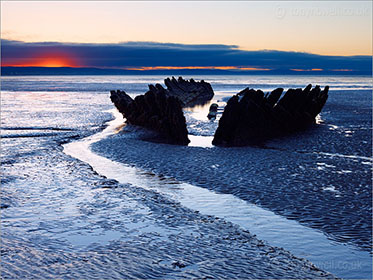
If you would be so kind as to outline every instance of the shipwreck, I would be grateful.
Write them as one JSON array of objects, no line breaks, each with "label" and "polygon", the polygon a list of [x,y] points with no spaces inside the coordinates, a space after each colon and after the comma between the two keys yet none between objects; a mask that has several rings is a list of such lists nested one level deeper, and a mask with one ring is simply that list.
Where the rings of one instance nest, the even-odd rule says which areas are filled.
[{"label": "shipwreck", "polygon": [[[322,90],[318,85],[313,88],[311,84],[303,89],[289,89],[284,93],[284,88],[278,88],[267,94],[260,90],[246,88],[229,99],[221,117],[212,144],[218,146],[236,146],[257,145],[269,139],[289,134],[306,129],[316,123],[316,117],[321,111],[327,100],[329,87],[327,86]],[[161,142],[180,145],[188,145],[189,141],[186,120],[183,113],[183,108],[206,103],[210,101],[214,95],[211,85],[204,81],[197,82],[192,79],[186,80],[180,77],[176,79],[172,77],[165,80],[166,89],[161,84],[149,85],[149,90],[143,95],[136,96],[133,100],[126,92],[118,90],[111,92],[111,100],[129,124],[141,126],[157,132],[161,138]],[[218,105],[213,103],[209,113],[209,119],[215,119]]]}]

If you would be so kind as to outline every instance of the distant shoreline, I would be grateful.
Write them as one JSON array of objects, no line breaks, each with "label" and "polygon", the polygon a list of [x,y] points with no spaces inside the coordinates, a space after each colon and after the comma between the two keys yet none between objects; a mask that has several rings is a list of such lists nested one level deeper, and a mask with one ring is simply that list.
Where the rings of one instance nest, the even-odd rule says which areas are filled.
[{"label": "distant shoreline", "polygon": [[50,76],[63,75],[94,75],[98,76],[111,75],[137,75],[135,76],[144,75],[165,75],[169,76],[176,75],[230,75],[234,76],[238,75],[241,76],[264,75],[268,76],[273,75],[300,76],[372,76],[372,72],[362,71],[303,71],[281,70],[257,71],[237,71],[229,70],[207,69],[202,69],[194,70],[189,69],[175,70],[132,70],[114,69],[92,68],[55,67],[20,67],[6,66],[1,68],[1,76],[37,76],[46,75]]}]

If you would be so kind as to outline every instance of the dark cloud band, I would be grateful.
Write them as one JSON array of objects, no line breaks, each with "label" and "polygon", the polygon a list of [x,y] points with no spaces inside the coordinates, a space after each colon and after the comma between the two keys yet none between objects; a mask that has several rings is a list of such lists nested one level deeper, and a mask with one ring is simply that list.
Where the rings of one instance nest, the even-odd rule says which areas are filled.
[{"label": "dark cloud band", "polygon": [[19,64],[24,60],[31,60],[47,54],[65,56],[77,62],[74,66],[81,67],[114,68],[131,69],[153,67],[236,67],[240,69],[250,68],[267,69],[278,71],[290,71],[294,68],[298,71],[313,71],[312,69],[319,71],[343,71],[347,73],[372,74],[372,56],[328,56],[297,52],[289,52],[268,50],[254,51],[248,51],[240,50],[236,45],[191,45],[149,42],[129,42],[113,44],[87,44],[48,42],[28,43],[20,41],[1,40],[2,65],[15,65],[15,61]]}]

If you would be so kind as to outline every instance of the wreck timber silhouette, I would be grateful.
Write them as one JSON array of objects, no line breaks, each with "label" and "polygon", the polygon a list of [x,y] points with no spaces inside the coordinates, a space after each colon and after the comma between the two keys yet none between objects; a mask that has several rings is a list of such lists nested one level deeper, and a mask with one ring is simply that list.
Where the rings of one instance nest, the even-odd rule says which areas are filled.
[{"label": "wreck timber silhouette", "polygon": [[[228,101],[221,118],[212,143],[217,146],[237,146],[256,145],[275,137],[281,136],[305,129],[315,123],[316,117],[321,111],[328,97],[328,85],[322,91],[319,86],[314,87],[310,84],[304,89],[290,89],[282,96],[283,88],[278,88],[269,93],[265,94],[260,90],[247,88],[232,97]],[[111,100],[127,121],[130,124],[142,126],[155,131],[159,133],[163,142],[172,144],[185,145],[189,143],[186,121],[181,108],[205,103],[212,99],[214,93],[210,84],[203,81],[197,82],[192,79],[188,81],[181,78],[165,79],[166,90],[161,84],[149,85],[149,91],[142,95],[137,96],[133,99],[123,91],[111,91]]]},{"label": "wreck timber silhouette", "polygon": [[327,85],[322,91],[318,85],[312,89],[312,85],[310,83],[304,90],[300,89],[290,89],[280,98],[283,92],[283,88],[278,88],[265,95],[261,90],[256,90],[247,88],[242,91],[228,100],[222,116],[219,121],[219,125],[215,133],[212,144],[220,146],[244,146],[254,144],[259,144],[269,139],[284,135],[304,129],[315,123],[316,117],[321,111],[327,100],[329,87]]},{"label": "wreck timber silhouette", "polygon": [[197,82],[192,79],[188,81],[181,78],[177,80],[174,77],[165,79],[166,90],[161,84],[149,85],[149,91],[143,95],[137,96],[133,99],[123,91],[111,91],[111,100],[127,120],[128,123],[145,127],[158,132],[162,138],[163,142],[182,145],[186,145],[190,142],[186,125],[186,121],[182,111],[182,107],[192,106],[198,104],[203,104],[210,100],[215,95],[210,84],[203,81]]}]

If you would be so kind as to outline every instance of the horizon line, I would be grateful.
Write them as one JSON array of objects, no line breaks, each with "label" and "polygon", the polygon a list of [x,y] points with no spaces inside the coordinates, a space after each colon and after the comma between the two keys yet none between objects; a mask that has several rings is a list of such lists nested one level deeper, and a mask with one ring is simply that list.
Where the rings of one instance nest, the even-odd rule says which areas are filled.
[{"label": "horizon line", "polygon": [[372,76],[372,72],[362,71],[347,69],[281,69],[259,70],[234,70],[230,69],[202,68],[193,69],[195,68],[160,69],[142,70],[134,69],[110,68],[88,67],[71,67],[67,66],[55,67],[31,66],[1,66],[1,76],[23,76],[58,75],[138,75],[201,75],[292,75],[296,76],[303,75],[307,76],[312,75],[319,75],[323,76],[327,75],[334,76],[338,76],[342,75],[349,76]]}]

